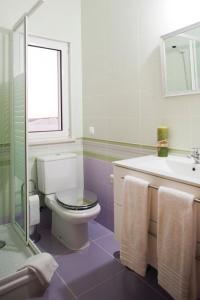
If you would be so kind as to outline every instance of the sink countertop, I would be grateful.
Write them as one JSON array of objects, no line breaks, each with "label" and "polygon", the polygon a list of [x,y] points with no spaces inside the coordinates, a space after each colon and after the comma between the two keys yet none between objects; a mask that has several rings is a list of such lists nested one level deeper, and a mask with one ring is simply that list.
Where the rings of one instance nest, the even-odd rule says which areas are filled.
[{"label": "sink countertop", "polygon": [[127,159],[113,162],[114,165],[138,171],[145,173],[151,174],[155,176],[163,177],[168,179],[177,181],[196,186],[200,187],[200,165],[194,163],[193,159],[185,157],[177,156],[160,157],[152,155],[147,155],[149,156],[144,156],[135,158]]}]

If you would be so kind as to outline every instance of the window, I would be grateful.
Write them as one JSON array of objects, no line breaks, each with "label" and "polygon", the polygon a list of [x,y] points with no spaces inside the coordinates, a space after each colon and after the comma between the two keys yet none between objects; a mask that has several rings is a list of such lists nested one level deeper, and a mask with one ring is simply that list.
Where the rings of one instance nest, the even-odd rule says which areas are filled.
[{"label": "window", "polygon": [[61,51],[37,46],[29,45],[28,56],[28,96],[29,102],[28,109],[29,123],[28,121],[29,128],[29,132],[40,132],[47,131],[62,130],[61,91],[61,76],[60,71],[62,67],[61,64]]},{"label": "window", "polygon": [[28,48],[28,127],[29,135],[31,140],[37,140],[57,138],[68,138],[70,134],[69,131],[69,60],[68,56],[69,48],[69,43],[60,42],[41,38],[31,37]]}]

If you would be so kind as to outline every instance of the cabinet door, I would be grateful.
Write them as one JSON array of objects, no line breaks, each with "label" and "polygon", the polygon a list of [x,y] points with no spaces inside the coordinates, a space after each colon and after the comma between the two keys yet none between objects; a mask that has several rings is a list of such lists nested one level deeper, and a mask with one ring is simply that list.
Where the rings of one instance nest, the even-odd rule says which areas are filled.
[{"label": "cabinet door", "polygon": [[121,224],[122,210],[122,206],[116,203],[114,203],[114,228],[115,238],[119,241],[120,241],[121,233]]}]

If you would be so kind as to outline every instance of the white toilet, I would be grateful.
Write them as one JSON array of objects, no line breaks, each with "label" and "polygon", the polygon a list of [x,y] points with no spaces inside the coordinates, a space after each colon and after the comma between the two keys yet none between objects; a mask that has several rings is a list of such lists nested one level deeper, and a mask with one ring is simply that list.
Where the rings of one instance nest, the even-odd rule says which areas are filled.
[{"label": "white toilet", "polygon": [[39,157],[37,159],[38,187],[39,191],[45,194],[45,203],[52,211],[52,234],[71,250],[79,250],[88,246],[89,245],[88,232],[88,221],[96,218],[100,212],[101,208],[97,201],[97,196],[92,192],[77,187],[77,158],[76,154],[70,153],[65,154],[56,154]]}]

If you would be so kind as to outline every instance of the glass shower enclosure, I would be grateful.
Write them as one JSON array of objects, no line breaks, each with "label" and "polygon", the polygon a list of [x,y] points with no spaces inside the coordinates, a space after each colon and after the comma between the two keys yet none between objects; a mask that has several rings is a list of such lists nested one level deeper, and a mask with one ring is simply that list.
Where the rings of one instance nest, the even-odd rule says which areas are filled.
[{"label": "glass shower enclosure", "polygon": [[21,18],[19,22],[17,22],[12,31],[0,28],[0,266],[0,293],[1,291],[1,279],[3,280],[15,272],[23,265],[27,258],[37,253],[37,249],[29,238],[29,215],[27,158],[28,153],[27,144],[27,29],[28,17],[26,16]]},{"label": "glass shower enclosure", "polygon": [[28,151],[27,142],[27,92],[26,84],[27,82],[26,78],[27,60],[27,16],[22,21],[17,24],[13,30],[12,37],[12,113],[11,120],[12,120],[11,129],[11,197],[13,201],[12,214],[12,222],[17,229],[28,243],[29,235],[28,217],[29,213],[28,200],[28,190],[27,167],[27,155]]}]

